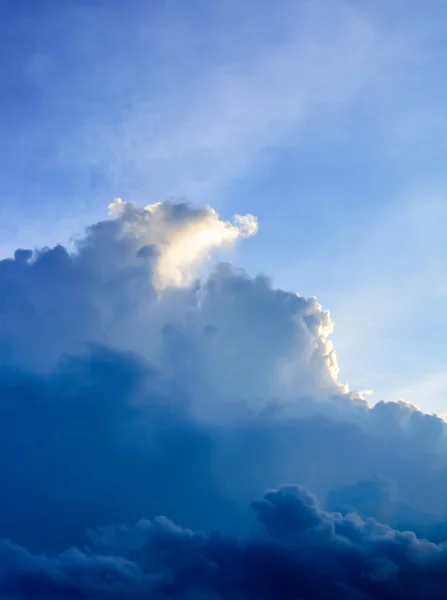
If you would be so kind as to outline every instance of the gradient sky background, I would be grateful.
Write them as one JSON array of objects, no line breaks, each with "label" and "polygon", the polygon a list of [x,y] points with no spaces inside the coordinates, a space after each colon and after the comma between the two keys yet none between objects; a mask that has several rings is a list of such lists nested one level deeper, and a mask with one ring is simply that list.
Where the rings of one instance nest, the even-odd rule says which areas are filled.
[{"label": "gradient sky background", "polygon": [[447,414],[447,376],[444,338],[447,325],[445,255],[446,226],[445,177],[445,4],[440,0],[354,0],[348,1],[187,0],[156,1],[119,0],[0,0],[0,22],[2,58],[0,129],[0,254],[9,255],[14,249],[66,241],[86,225],[106,216],[108,203],[116,196],[144,204],[172,197],[183,197],[194,204],[210,203],[225,219],[235,213],[253,212],[259,219],[259,235],[241,244],[232,260],[252,273],[262,271],[273,277],[275,285],[317,297],[331,311],[336,327],[333,337],[341,368],[341,378],[355,388],[374,389],[373,400],[405,398],[426,410]]}]

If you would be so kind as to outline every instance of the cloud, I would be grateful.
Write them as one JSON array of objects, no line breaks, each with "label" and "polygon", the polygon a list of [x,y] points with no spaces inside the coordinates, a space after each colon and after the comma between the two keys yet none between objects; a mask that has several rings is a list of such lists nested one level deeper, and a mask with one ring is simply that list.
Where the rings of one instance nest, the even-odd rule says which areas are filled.
[{"label": "cloud", "polygon": [[447,584],[447,546],[434,544],[417,538],[414,534],[397,532],[370,519],[365,521],[354,515],[345,516],[320,510],[314,497],[302,488],[289,486],[267,492],[262,500],[252,504],[260,526],[258,532],[240,539],[216,533],[208,534],[183,529],[164,518],[139,522],[133,527],[108,528],[90,535],[95,548],[87,552],[73,549],[54,557],[38,556],[7,542],[0,545],[0,590],[4,593],[27,600],[42,598],[139,598],[149,594],[153,598],[299,598],[329,597],[335,599],[382,598],[442,598]]},{"label": "cloud", "polygon": [[[0,498],[0,533],[13,541],[2,545],[5,594],[18,597],[110,597],[111,585],[134,598],[148,590],[180,596],[261,597],[275,586],[310,599],[310,589],[326,577],[333,598],[343,589],[354,597],[386,597],[412,590],[422,598],[431,577],[434,599],[443,582],[437,562],[445,559],[445,548],[398,532],[402,526],[439,543],[444,540],[447,494],[447,423],[404,402],[381,402],[371,408],[361,393],[352,391],[339,380],[337,359],[330,340],[332,320],[315,299],[275,289],[265,276],[252,277],[228,264],[201,269],[213,249],[225,247],[256,232],[256,220],[251,215],[223,223],[213,209],[170,203],[140,208],[131,203],[114,202],[111,218],[90,227],[71,252],[60,246],[32,252],[22,248],[0,265],[0,478],[9,491]],[[86,530],[143,519],[162,550],[155,568],[120,550],[106,558],[103,551],[63,550],[72,546],[84,549]],[[254,541],[247,537],[249,503],[270,488],[279,488],[289,482],[311,488],[323,505],[362,516],[343,516],[321,512],[313,498],[291,488],[269,493],[255,508],[266,531]],[[222,535],[189,533],[164,521],[153,521],[159,514],[195,531],[219,529]],[[389,481],[389,488],[361,482]],[[382,520],[386,526],[370,522],[369,516]],[[231,589],[221,587],[226,577]]]},{"label": "cloud", "polygon": [[192,208],[184,204],[174,204],[170,202],[161,202],[138,209],[135,204],[117,199],[109,206],[110,213],[121,217],[126,229],[142,244],[147,240],[147,245],[141,247],[140,256],[150,256],[150,252],[156,252],[157,258],[156,273],[154,277],[154,284],[157,289],[190,283],[195,267],[203,261],[209,251],[232,244],[239,238],[256,235],[258,227],[256,218],[252,215],[234,215],[234,223],[221,221],[216,211],[208,206],[204,208]]},{"label": "cloud", "polygon": [[[338,390],[336,357],[328,337],[332,327],[330,317],[313,298],[307,300],[299,296],[272,289],[269,281],[261,276],[253,280],[229,266],[222,265],[203,281],[189,283],[208,251],[254,233],[257,221],[251,215],[235,217],[235,224],[220,221],[212,208],[196,209],[183,204],[163,204],[141,210],[131,203],[117,203],[111,205],[118,218],[96,224],[77,243],[77,252],[70,254],[61,246],[37,252],[33,259],[6,260],[1,263],[5,290],[5,315],[1,332],[8,360],[16,364],[47,368],[55,365],[61,354],[80,350],[85,342],[97,342],[140,353],[157,366],[181,378],[180,386],[191,385],[191,391],[201,397],[218,392],[230,399],[258,399],[265,396],[305,394],[319,395]],[[45,348],[40,342],[45,334]]]}]

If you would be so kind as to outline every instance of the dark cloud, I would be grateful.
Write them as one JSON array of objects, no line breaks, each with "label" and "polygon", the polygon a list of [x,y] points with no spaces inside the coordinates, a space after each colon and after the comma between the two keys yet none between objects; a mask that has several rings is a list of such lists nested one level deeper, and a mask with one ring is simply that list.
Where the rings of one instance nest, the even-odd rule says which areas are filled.
[{"label": "dark cloud", "polygon": [[[33,252],[18,249],[13,259],[0,261],[0,466],[0,535],[13,541],[2,543],[1,578],[4,598],[146,597],[148,593],[183,598],[436,598],[443,582],[439,566],[445,559],[447,488],[447,423],[402,402],[382,402],[370,409],[363,396],[339,382],[336,356],[329,339],[332,328],[330,315],[314,300],[273,288],[266,276],[253,277],[224,264],[197,278],[207,252],[255,232],[253,217],[237,217],[233,223],[222,223],[214,211],[170,204],[141,209],[129,204],[115,203],[117,218],[93,225],[72,252],[60,246]],[[65,550],[86,547],[85,531],[147,517],[137,528],[113,528],[92,536],[102,550]],[[254,506],[264,531],[250,535],[249,503],[270,488],[281,488]],[[222,534],[195,534],[154,518],[161,514],[194,531],[219,529]],[[311,495],[283,486],[295,482],[313,491],[330,512],[321,511]],[[115,539],[113,552],[103,544]]]},{"label": "dark cloud", "polygon": [[182,529],[163,517],[153,521],[141,521],[132,527],[109,528],[90,534],[94,546],[89,551],[71,550],[54,557],[38,556],[5,541],[0,547],[0,591],[4,594],[25,600],[62,598],[201,598],[290,599],[303,598],[360,599],[443,599],[447,583],[447,545],[436,545],[417,538],[414,534],[397,532],[371,519],[365,521],[354,515],[347,516],[321,511],[312,495],[300,488],[289,486],[266,493],[262,501],[253,503],[260,527],[250,535],[240,539],[216,533],[208,534]]},{"label": "dark cloud", "polygon": [[[314,488],[321,498],[333,488],[379,473],[391,480],[415,516],[424,509],[429,523],[436,523],[443,511],[438,506],[444,493],[443,470],[446,464],[438,454],[426,455],[419,462],[413,429],[401,430],[386,446],[365,416],[359,424],[322,414],[290,416],[288,409],[278,406],[268,407],[254,416],[241,410],[238,419],[219,424],[198,420],[190,411],[191,403],[178,387],[135,355],[95,346],[87,354],[65,359],[52,374],[31,374],[7,366],[0,371],[0,390],[2,417],[0,424],[0,474],[8,486],[8,493],[0,497],[0,528],[2,534],[34,549],[56,550],[82,541],[85,528],[165,514],[187,526],[204,528],[217,527],[239,530],[245,523],[247,502],[270,486],[277,486],[286,481],[298,481]],[[351,503],[363,516],[373,516],[400,526],[385,509],[379,513],[376,505],[386,508],[385,495],[372,495],[367,488],[362,497],[370,495],[369,503]],[[433,495],[427,501],[427,488],[419,490],[416,484],[423,481]],[[196,497],[208,497],[206,511],[197,502]],[[410,475],[403,467],[405,459],[413,461]],[[413,525],[410,517],[404,524]]]}]

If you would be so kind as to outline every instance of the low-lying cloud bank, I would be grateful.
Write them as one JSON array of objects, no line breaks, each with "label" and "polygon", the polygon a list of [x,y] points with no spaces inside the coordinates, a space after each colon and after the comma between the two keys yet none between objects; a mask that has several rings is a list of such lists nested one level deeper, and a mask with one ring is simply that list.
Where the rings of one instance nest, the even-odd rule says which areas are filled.
[{"label": "low-lying cloud bank", "polygon": [[35,555],[6,541],[0,545],[0,591],[10,597],[57,598],[232,598],[265,599],[327,598],[340,599],[379,598],[384,599],[442,598],[447,585],[447,543],[441,546],[417,539],[414,534],[397,532],[371,519],[364,521],[355,515],[345,516],[320,510],[314,498],[303,489],[290,486],[266,493],[261,501],[252,504],[258,519],[259,530],[241,540],[218,533],[207,534],[180,528],[165,518],[148,521],[143,520],[131,527],[110,527],[90,534],[93,549],[84,552],[72,549],[52,558]]},{"label": "low-lying cloud bank", "polygon": [[[117,200],[111,207],[112,218],[91,227],[72,253],[61,246],[37,251],[17,250],[13,259],[0,261],[0,476],[4,492],[0,496],[0,536],[11,539],[0,546],[0,590],[5,598],[135,598],[139,597],[208,598],[441,598],[446,587],[447,423],[400,401],[369,406],[361,395],[339,381],[336,356],[329,338],[332,328],[330,316],[315,300],[278,290],[263,275],[253,278],[229,265],[219,265],[205,275],[202,267],[210,252],[257,233],[257,220],[249,214],[224,223],[210,207],[198,209],[184,204],[164,203],[141,208]],[[222,533],[197,533],[174,526],[159,514],[195,531],[217,529]],[[254,529],[249,504],[264,496],[254,507],[259,520]],[[298,484],[312,490],[320,504],[304,491],[283,484]],[[138,522],[133,526],[98,529],[109,525]]]}]

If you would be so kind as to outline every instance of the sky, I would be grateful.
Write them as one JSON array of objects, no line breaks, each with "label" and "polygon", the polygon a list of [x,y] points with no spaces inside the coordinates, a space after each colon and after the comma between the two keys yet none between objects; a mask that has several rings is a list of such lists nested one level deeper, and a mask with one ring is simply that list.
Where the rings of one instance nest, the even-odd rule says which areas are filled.
[{"label": "sky", "polygon": [[187,0],[0,0],[1,90],[0,99],[0,501],[0,597],[13,600],[253,600],[329,598],[333,600],[442,600],[447,584],[447,376],[444,335],[447,326],[445,130],[445,7],[440,0],[341,0]]},{"label": "sky", "polygon": [[0,596],[17,600],[135,600],[149,597],[159,600],[263,600],[326,597],[335,600],[401,598],[406,600],[443,599],[447,583],[447,421],[402,401],[369,404],[366,393],[348,387],[340,378],[337,355],[331,340],[332,317],[316,300],[279,289],[264,275],[253,276],[228,262],[210,266],[207,257],[253,241],[259,235],[257,217],[246,213],[224,222],[213,208],[166,201],[144,207],[117,199],[109,207],[110,217],[91,226],[72,248],[16,249],[13,258],[0,260],[0,479],[4,493],[0,494]]}]

